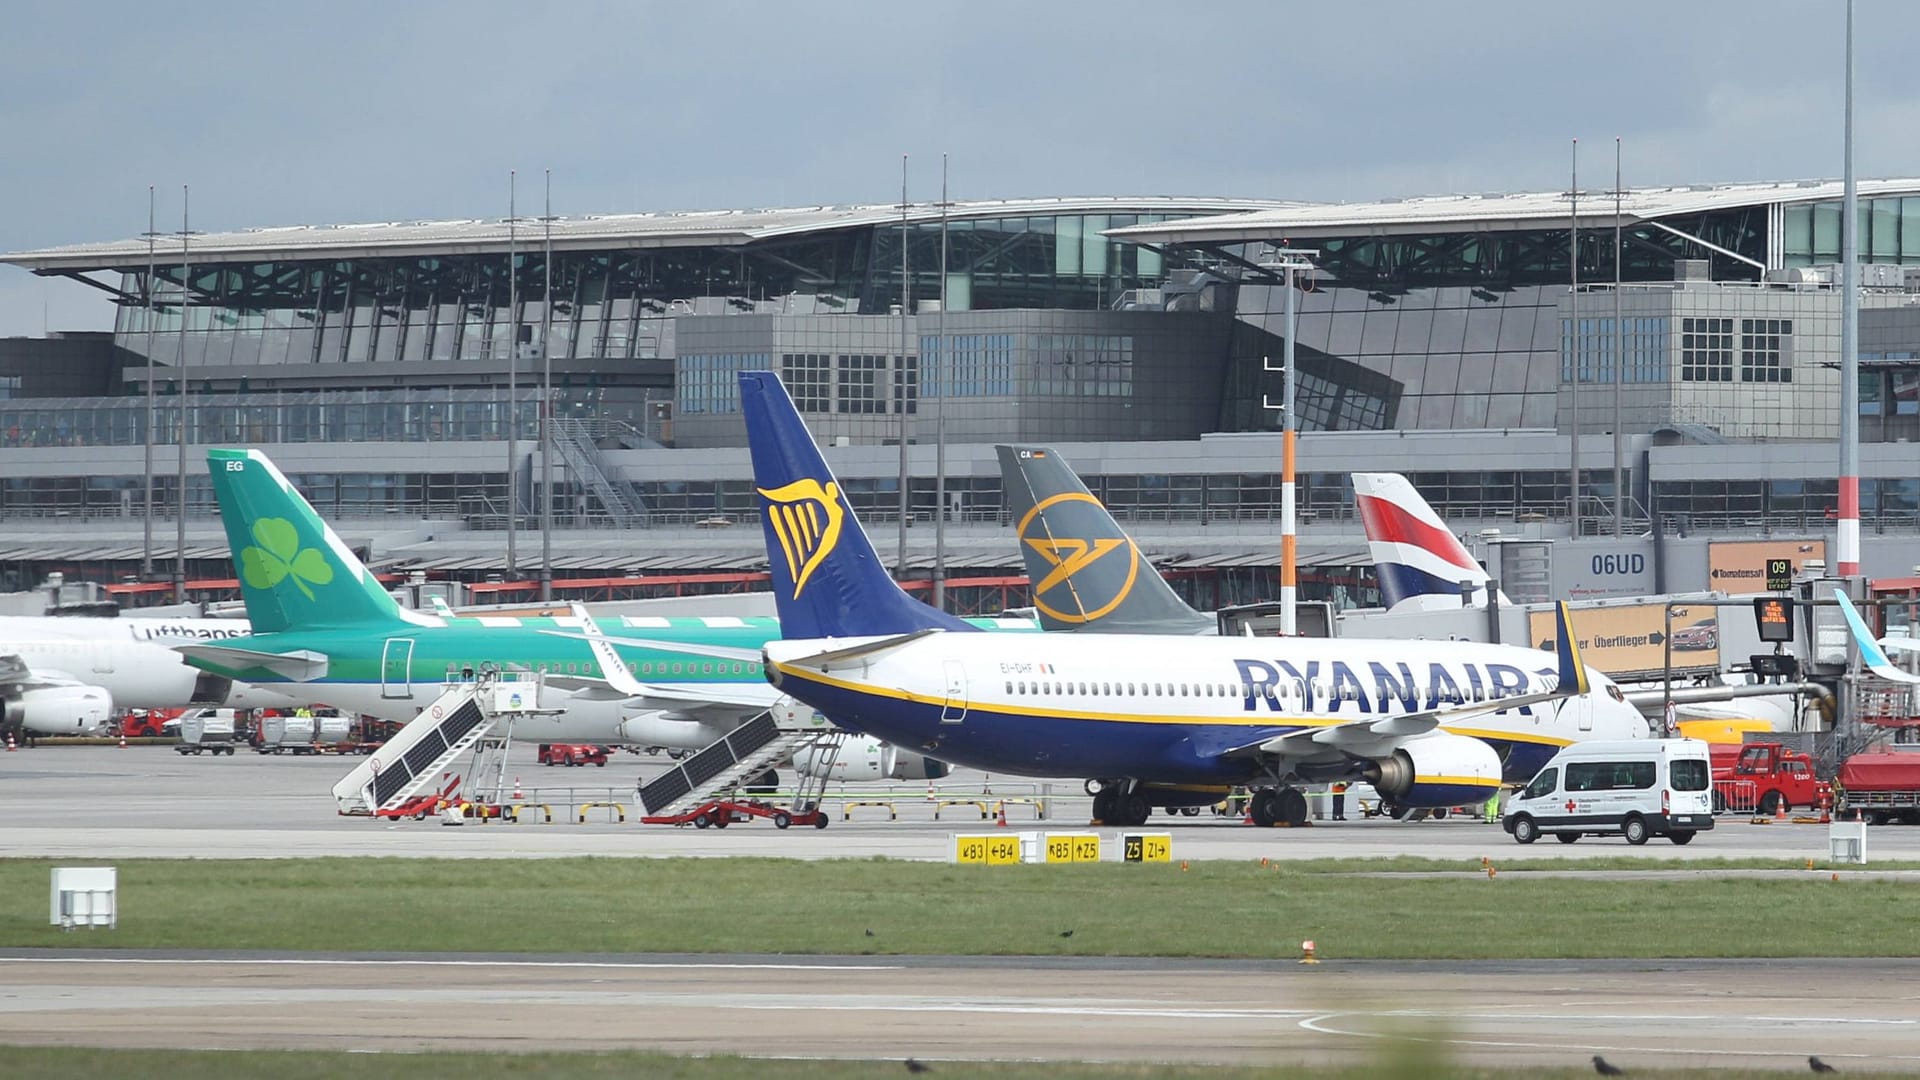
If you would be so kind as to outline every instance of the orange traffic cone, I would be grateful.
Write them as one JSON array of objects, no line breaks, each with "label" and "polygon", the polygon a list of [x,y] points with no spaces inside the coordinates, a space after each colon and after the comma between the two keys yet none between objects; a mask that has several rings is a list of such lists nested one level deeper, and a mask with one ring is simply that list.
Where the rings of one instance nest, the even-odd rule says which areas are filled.
[{"label": "orange traffic cone", "polygon": [[1776,801],[1776,811],[1774,820],[1777,822],[1786,822],[1788,819],[1786,799],[1782,798]]},{"label": "orange traffic cone", "polygon": [[1303,964],[1317,964],[1321,961],[1317,959],[1315,942],[1309,939],[1301,942],[1302,956],[1298,963]]},{"label": "orange traffic cone", "polygon": [[523,800],[520,778],[516,775],[515,782],[515,786],[511,797],[515,800]]},{"label": "orange traffic cone", "polygon": [[1819,823],[1824,824],[1831,824],[1831,814],[1830,797],[1823,795],[1820,800],[1820,816]]},{"label": "orange traffic cone", "polygon": [[996,804],[997,817],[996,824],[1000,827],[1007,827],[1009,823],[1006,816],[1004,799]]},{"label": "orange traffic cone", "polygon": [[119,738],[118,744],[118,748],[126,748],[128,744],[124,733],[122,733]]},{"label": "orange traffic cone", "polygon": [[12,732],[10,730],[7,735],[7,739],[6,752],[16,752],[17,749]]}]

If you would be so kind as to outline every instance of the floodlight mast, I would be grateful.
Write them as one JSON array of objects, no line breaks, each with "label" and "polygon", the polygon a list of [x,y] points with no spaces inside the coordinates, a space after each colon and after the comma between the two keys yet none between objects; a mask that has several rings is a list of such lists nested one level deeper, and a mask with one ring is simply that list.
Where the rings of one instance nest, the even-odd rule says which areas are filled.
[{"label": "floodlight mast", "polygon": [[[1297,635],[1297,545],[1295,464],[1296,438],[1296,354],[1295,345],[1297,320],[1296,275],[1312,269],[1319,250],[1282,248],[1276,251],[1273,259],[1260,263],[1262,269],[1282,271],[1285,275],[1286,327],[1283,348],[1283,401],[1277,406],[1263,396],[1263,408],[1280,410],[1282,426],[1281,634],[1289,637]],[[1264,371],[1274,371],[1269,362],[1264,365]]]}]

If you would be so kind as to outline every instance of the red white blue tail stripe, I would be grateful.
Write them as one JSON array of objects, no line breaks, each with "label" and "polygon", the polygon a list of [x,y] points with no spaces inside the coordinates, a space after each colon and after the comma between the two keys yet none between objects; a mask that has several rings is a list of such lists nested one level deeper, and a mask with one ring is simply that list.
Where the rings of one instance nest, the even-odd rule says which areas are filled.
[{"label": "red white blue tail stripe", "polygon": [[[1357,506],[1366,532],[1381,589],[1383,606],[1392,611],[1433,611],[1486,606],[1490,577],[1404,476],[1391,473],[1352,473]],[[1462,582],[1471,582],[1471,592],[1463,595]]]}]

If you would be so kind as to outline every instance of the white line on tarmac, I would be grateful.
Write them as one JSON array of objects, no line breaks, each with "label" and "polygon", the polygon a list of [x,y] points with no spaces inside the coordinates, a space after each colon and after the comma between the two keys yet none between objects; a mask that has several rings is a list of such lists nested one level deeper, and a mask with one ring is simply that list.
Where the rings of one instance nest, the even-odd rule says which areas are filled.
[{"label": "white line on tarmac", "polygon": [[278,958],[259,959],[91,957],[41,957],[0,955],[0,963],[43,963],[148,965],[196,965],[343,966],[489,967],[562,969],[682,969],[817,971],[901,971],[905,965],[862,965],[817,963],[627,962],[493,960],[360,959]]},{"label": "white line on tarmac", "polygon": [[[1799,1052],[1756,1050],[1720,1049],[1692,1047],[1677,1049],[1671,1045],[1655,1046],[1637,1046],[1610,1044],[1559,1043],[1460,1038],[1344,1029],[1327,1026],[1327,1022],[1342,1017],[1359,1018],[1375,1014],[1353,1013],[1325,1013],[1300,1021],[1297,1026],[1315,1033],[1373,1039],[1396,1039],[1406,1041],[1495,1048],[1564,1051],[1591,1051],[1623,1054],[1644,1053],[1672,1056],[1684,1055],[1770,1057],[1799,1057]],[[1920,1060],[1920,1056],[1906,1055],[1854,1053],[1834,1053],[1825,1055],[1837,1058],[1871,1058],[1897,1061]],[[1498,1019],[1527,1019],[1531,1017],[1508,1014]],[[1448,1015],[1436,1012],[1430,1015],[1438,1017]],[[1722,1018],[1704,1018],[1715,1023]]]}]

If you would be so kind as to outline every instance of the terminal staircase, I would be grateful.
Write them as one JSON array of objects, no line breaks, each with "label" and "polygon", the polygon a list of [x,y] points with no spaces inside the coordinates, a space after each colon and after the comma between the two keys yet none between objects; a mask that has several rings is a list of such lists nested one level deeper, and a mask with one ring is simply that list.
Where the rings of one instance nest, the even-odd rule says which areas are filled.
[{"label": "terminal staircase", "polygon": [[577,419],[555,417],[550,419],[550,431],[554,449],[579,484],[591,491],[618,527],[629,528],[646,524],[648,513],[628,484],[613,482],[601,467],[592,429],[586,422]]},{"label": "terminal staircase", "polygon": [[537,711],[538,677],[484,672],[473,679],[448,685],[445,691],[374,753],[333,786],[333,794],[342,815],[372,815],[396,808],[438,784],[442,776],[461,755],[479,746],[500,720],[521,713]]},{"label": "terminal staircase", "polygon": [[[815,757],[830,764],[845,734],[808,709],[783,707],[761,714],[638,788],[638,796],[648,816],[664,816],[695,805],[735,788],[792,757],[796,751],[809,746],[819,747],[825,752]],[[801,788],[802,802],[807,797],[804,777]],[[822,776],[830,774],[830,767],[818,770]]]}]

